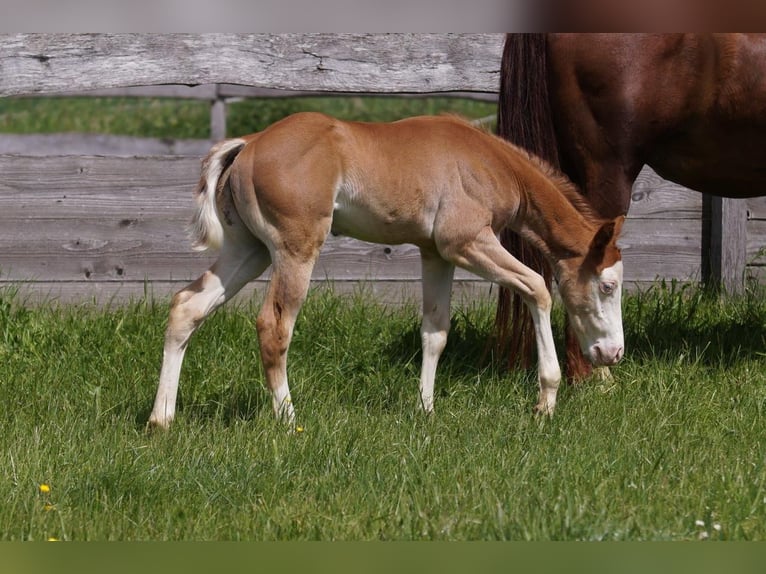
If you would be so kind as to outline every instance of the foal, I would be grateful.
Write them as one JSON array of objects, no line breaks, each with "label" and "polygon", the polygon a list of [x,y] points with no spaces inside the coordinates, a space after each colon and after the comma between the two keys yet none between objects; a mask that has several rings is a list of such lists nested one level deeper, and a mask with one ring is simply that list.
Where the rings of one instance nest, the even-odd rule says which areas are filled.
[{"label": "foal", "polygon": [[312,269],[329,232],[385,244],[412,243],[421,249],[423,310],[420,400],[423,411],[433,411],[435,370],[450,327],[451,284],[455,265],[518,292],[532,312],[538,350],[539,412],[553,414],[561,375],[550,324],[551,298],[542,277],[519,262],[502,247],[496,235],[506,224],[539,247],[552,264],[562,298],[585,354],[595,365],[615,365],[623,355],[621,304],[622,262],[616,243],[624,218],[606,221],[596,219],[570,182],[546,164],[510,144],[455,117],[418,117],[391,123],[344,122],[318,113],[300,113],[279,121],[260,133],[217,143],[203,161],[192,231],[195,249],[220,248],[220,257],[206,272],[172,298],[159,385],[150,420],[151,425],[167,427],[174,417],[181,365],[189,338],[206,317],[273,264],[269,288],[256,322],[262,361],[276,416],[293,425],[294,411],[287,380],[286,360],[294,324],[308,290]]}]

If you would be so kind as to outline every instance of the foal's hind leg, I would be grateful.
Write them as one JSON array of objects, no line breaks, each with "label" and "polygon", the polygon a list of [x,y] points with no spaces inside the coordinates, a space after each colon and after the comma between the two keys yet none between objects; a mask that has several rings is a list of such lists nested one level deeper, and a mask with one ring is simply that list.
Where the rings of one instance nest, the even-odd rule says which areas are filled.
[{"label": "foal's hind leg", "polygon": [[270,263],[269,252],[262,243],[252,243],[245,245],[235,245],[230,243],[224,246],[218,259],[204,274],[175,295],[172,299],[165,339],[163,358],[158,389],[149,421],[150,426],[167,428],[174,418],[180,371],[187,344],[191,336],[207,316],[237,293],[249,280],[263,273]]},{"label": "foal's hind leg", "polygon": [[451,292],[454,270],[454,265],[443,259],[437,254],[421,250],[423,314],[421,329],[422,347],[422,363],[420,383],[421,406],[424,412],[429,413],[433,411],[435,374],[439,359],[446,345],[450,324],[450,310]]},{"label": "foal's hind leg", "polygon": [[290,344],[296,319],[306,296],[316,255],[303,260],[284,254],[275,257],[272,276],[266,296],[256,322],[260,346],[261,356],[267,383],[272,395],[272,404],[276,417],[285,421],[292,427],[294,423],[294,411],[288,383],[286,366],[288,349]]},{"label": "foal's hind leg", "polygon": [[442,254],[459,266],[487,279],[518,292],[531,312],[538,351],[538,375],[540,390],[536,411],[552,415],[555,406],[557,391],[560,383],[561,371],[556,354],[550,319],[552,303],[550,295],[541,276],[514,258],[501,244],[489,226],[479,231],[473,240],[455,242],[443,241],[439,247]]}]

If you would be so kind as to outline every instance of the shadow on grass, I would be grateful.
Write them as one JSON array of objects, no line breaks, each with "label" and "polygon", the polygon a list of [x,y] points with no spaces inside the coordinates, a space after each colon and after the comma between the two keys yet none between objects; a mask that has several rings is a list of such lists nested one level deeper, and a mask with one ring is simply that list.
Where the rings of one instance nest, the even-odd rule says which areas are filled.
[{"label": "shadow on grass", "polygon": [[645,292],[626,297],[623,313],[623,319],[627,352],[633,357],[641,360],[677,355],[682,352],[691,352],[702,364],[730,366],[739,360],[766,358],[766,290],[756,287],[739,296],[730,296],[719,294],[712,290],[691,285],[660,282]]}]

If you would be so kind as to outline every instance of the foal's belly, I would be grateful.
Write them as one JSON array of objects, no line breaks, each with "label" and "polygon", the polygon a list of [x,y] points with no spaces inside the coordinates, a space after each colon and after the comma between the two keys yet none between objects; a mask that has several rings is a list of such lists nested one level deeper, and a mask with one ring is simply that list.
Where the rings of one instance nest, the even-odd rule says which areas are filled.
[{"label": "foal's belly", "polygon": [[332,226],[331,230],[333,234],[347,236],[374,243],[389,244],[411,243],[419,246],[430,242],[430,230],[420,218],[416,218],[392,208],[388,210],[377,210],[369,206],[357,204],[346,204],[336,203],[334,208]]}]

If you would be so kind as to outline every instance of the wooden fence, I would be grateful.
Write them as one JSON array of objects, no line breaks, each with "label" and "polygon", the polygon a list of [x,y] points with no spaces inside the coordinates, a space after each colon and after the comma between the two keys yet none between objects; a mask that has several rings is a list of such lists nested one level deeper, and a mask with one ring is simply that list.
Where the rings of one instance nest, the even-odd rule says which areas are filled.
[{"label": "wooden fence", "polygon": [[[0,283],[15,284],[34,298],[44,297],[69,302],[123,300],[149,293],[163,298],[200,273],[212,262],[212,256],[190,251],[185,230],[193,207],[192,190],[199,176],[199,159],[210,142],[161,142],[140,157],[116,148],[117,155],[102,155],[115,139],[93,135],[80,149],[66,145],[67,155],[16,154],[7,139],[0,142]],[[53,95],[67,92],[169,84],[201,85],[196,91],[210,90],[211,101],[222,101],[237,90],[267,89],[316,92],[423,94],[465,92],[494,95],[498,89],[503,36],[499,34],[352,34],[61,35],[0,35],[0,95]],[[644,285],[660,278],[695,281],[710,275],[721,278],[731,289],[742,285],[743,278],[766,279],[766,256],[761,250],[766,243],[766,198],[734,201],[709,198],[666,181],[645,168],[634,186],[633,200],[622,242],[628,286]],[[355,288],[361,281],[390,300],[417,293],[420,268],[415,247],[374,245],[345,238],[330,238],[313,275],[316,281],[332,280],[337,288]],[[490,292],[490,285],[467,273],[456,274],[458,290],[473,296]],[[263,285],[263,280],[254,282],[247,293]],[[215,105],[210,128],[216,133]]]}]

